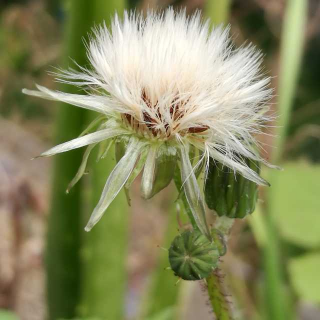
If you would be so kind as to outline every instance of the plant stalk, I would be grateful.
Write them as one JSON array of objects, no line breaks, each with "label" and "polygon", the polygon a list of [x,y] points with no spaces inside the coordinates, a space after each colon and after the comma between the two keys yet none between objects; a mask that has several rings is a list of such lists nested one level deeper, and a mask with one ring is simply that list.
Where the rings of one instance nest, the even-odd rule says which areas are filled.
[{"label": "plant stalk", "polygon": [[223,282],[223,277],[221,274],[219,269],[217,269],[206,279],[207,285],[209,298],[212,308],[217,320],[230,320],[232,319],[229,302],[226,294],[224,290],[222,280]]},{"label": "plant stalk", "polygon": [[[79,293],[81,289],[81,266],[79,253],[81,244],[81,224],[82,192],[81,181],[68,196],[65,191],[69,183],[77,171],[81,161],[81,149],[55,156],[54,162],[52,194],[51,210],[48,223],[46,254],[47,282],[47,290],[49,314],[48,319],[73,318],[76,313],[75,309],[79,302]],[[89,30],[92,14],[86,0],[72,0],[67,22],[64,55],[66,59],[64,65],[69,64],[69,57],[73,57],[79,64],[85,65],[87,61],[82,41]],[[84,110],[61,104],[58,113],[56,125],[56,144],[75,138],[83,128],[86,114]],[[67,91],[72,92],[69,87]]]},{"label": "plant stalk", "polygon": [[[230,303],[228,300],[228,296],[223,286],[223,275],[218,267],[206,280],[208,289],[208,293],[211,305],[217,320],[227,320],[232,319],[232,315],[230,307]],[[215,223],[214,228],[218,229],[224,236],[224,241],[227,242],[231,227],[233,226],[234,220],[227,217],[221,216],[223,217],[217,217]]]},{"label": "plant stalk", "polygon": [[[123,190],[114,200],[101,220],[84,238],[83,261],[83,281],[84,285],[82,295],[82,301],[79,312],[82,316],[113,320],[124,319],[126,286],[127,285],[126,266],[128,235],[128,207]],[[102,190],[110,173],[115,166],[114,148],[111,147],[105,159],[95,161],[97,154],[92,155],[93,160],[90,164],[90,174],[92,179],[90,185],[90,207],[88,211],[92,212],[93,207],[98,203]],[[94,22],[96,25],[104,21],[108,27],[116,11],[121,16],[126,4],[124,0],[96,0],[89,3],[94,7]],[[90,114],[90,120],[94,119],[97,114]]]}]

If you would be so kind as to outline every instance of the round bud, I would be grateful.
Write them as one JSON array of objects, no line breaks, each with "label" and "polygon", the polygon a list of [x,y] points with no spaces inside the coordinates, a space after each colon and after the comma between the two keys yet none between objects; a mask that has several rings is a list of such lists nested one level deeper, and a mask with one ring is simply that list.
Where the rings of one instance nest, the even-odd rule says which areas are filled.
[{"label": "round bud", "polygon": [[209,239],[199,231],[194,230],[192,231],[185,231],[174,239],[169,249],[169,259],[170,265],[176,276],[177,276],[185,280],[200,280],[208,277],[217,266],[219,258],[219,251],[214,241]]}]

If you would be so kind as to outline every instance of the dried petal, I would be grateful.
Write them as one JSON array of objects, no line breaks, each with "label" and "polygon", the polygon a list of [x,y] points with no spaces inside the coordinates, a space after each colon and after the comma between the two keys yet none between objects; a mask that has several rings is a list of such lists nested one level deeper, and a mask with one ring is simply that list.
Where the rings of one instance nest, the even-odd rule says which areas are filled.
[{"label": "dried petal", "polygon": [[180,148],[181,164],[181,177],[186,197],[193,216],[198,227],[201,232],[206,235],[210,238],[210,232],[207,224],[205,212],[204,201],[196,178],[189,158],[189,152],[184,148]]},{"label": "dried petal", "polygon": [[119,135],[128,134],[128,132],[122,129],[114,128],[110,128],[101,130],[95,132],[69,141],[58,145],[41,154],[40,157],[46,157],[78,148],[91,144],[93,144]]},{"label": "dried petal", "polygon": [[145,143],[138,141],[140,140],[132,139],[128,146],[125,154],[117,164],[116,166],[109,176],[106,183],[100,199],[98,204],[95,208],[86,227],[85,226],[85,231],[90,231],[95,224],[99,221],[108,207],[120,191],[130,176],[132,172],[141,153],[141,149],[145,146]]},{"label": "dried petal", "polygon": [[69,184],[67,188],[66,193],[69,193],[70,189],[79,181],[85,172],[86,167],[89,156],[92,150],[97,144],[90,144],[86,149],[85,153],[84,153],[82,161],[78,170],[75,176]]}]

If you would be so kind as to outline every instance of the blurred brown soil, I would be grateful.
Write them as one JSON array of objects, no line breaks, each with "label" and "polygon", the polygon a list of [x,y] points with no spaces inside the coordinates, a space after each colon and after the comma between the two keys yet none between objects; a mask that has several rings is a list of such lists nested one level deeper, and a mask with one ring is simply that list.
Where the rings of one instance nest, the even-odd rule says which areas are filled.
[{"label": "blurred brown soil", "polygon": [[0,231],[1,238],[0,245],[0,308],[7,308],[15,310],[22,319],[45,319],[44,286],[43,255],[43,242],[48,201],[49,169],[49,161],[36,162],[29,159],[45,148],[44,144],[34,135],[9,121],[0,119],[0,213],[1,218]]}]

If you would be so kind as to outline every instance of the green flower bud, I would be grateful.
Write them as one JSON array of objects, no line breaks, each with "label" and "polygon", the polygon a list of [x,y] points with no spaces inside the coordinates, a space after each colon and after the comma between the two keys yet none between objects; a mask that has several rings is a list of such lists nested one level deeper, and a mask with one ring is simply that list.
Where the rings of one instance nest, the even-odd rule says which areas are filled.
[{"label": "green flower bud", "polygon": [[169,259],[170,265],[175,275],[185,280],[200,280],[208,277],[217,266],[220,256],[218,247],[214,241],[209,239],[199,231],[195,230],[191,231],[185,231],[174,239],[169,249]]},{"label": "green flower bud", "polygon": [[[228,168],[217,162],[210,159],[208,176],[207,177],[205,188],[205,196],[206,202],[209,208],[215,210],[219,216],[226,216],[230,218],[243,218],[247,215],[252,213],[255,209],[256,202],[258,197],[258,191],[257,184],[247,179],[240,174],[236,173],[236,174]],[[247,159],[245,160],[248,167],[257,173],[259,173],[259,162]]]}]

